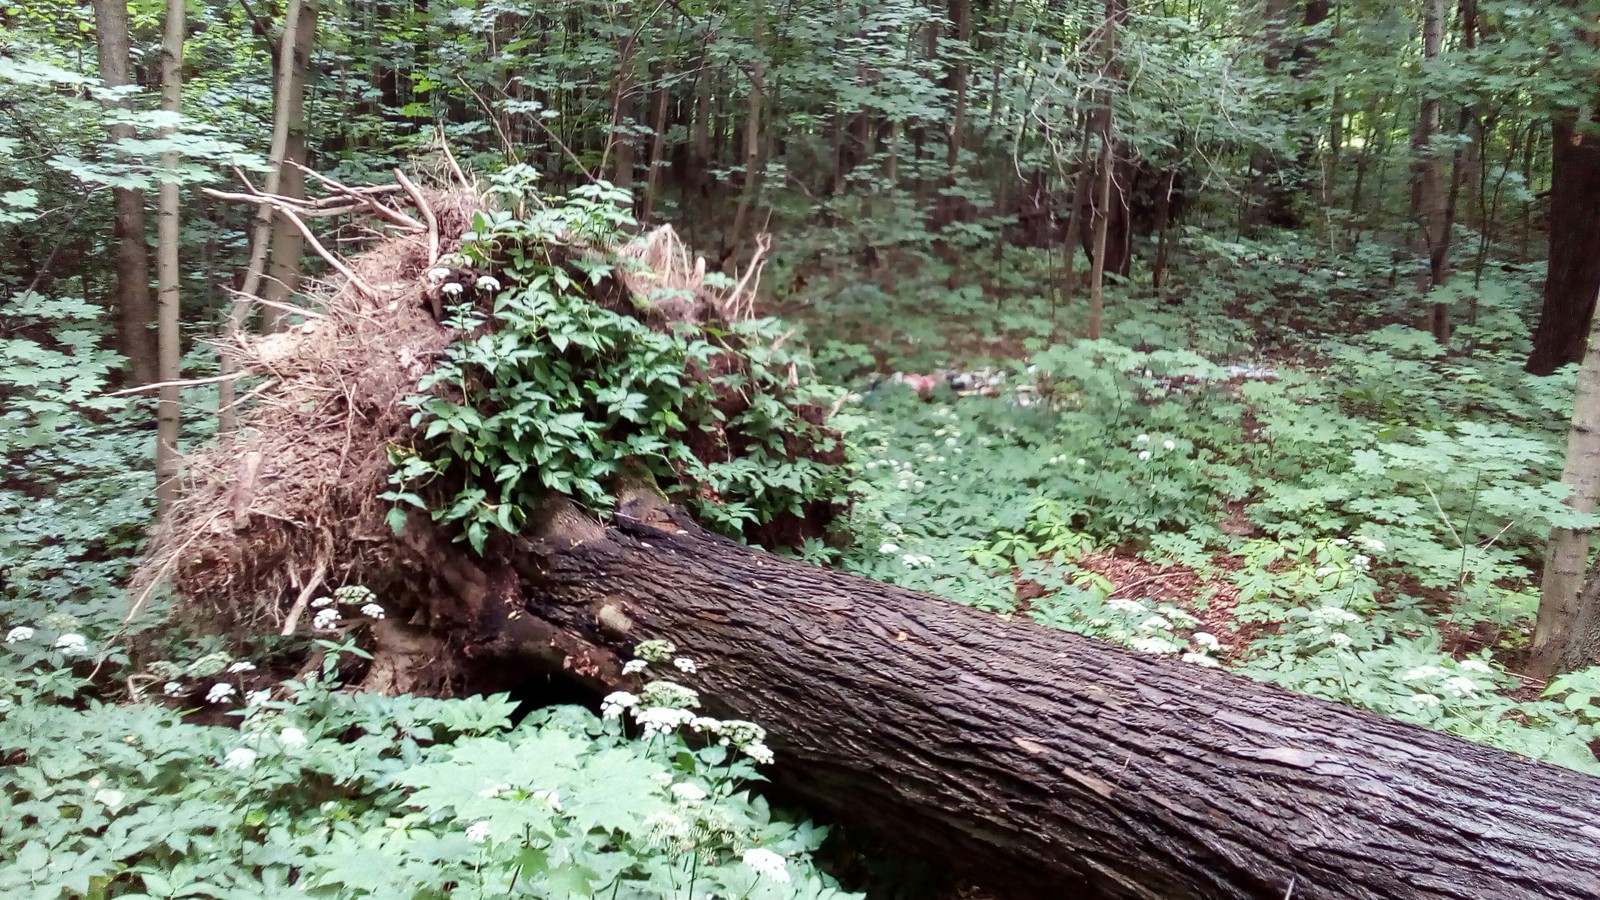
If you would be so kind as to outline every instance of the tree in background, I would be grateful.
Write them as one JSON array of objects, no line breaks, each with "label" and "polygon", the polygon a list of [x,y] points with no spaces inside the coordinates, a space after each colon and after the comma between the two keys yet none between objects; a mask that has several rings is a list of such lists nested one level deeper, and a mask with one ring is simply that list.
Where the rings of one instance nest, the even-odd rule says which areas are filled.
[{"label": "tree in background", "polygon": [[[157,374],[162,383],[159,396],[156,464],[158,512],[164,512],[177,496],[180,459],[178,452],[181,423],[179,386],[181,349],[180,318],[180,284],[183,276],[180,266],[180,187],[178,179],[181,153],[170,148],[161,154],[165,176],[160,184],[158,203],[158,273],[159,289],[158,312],[159,365]],[[172,118],[163,135],[170,141],[177,131],[176,121],[182,114],[183,65],[185,34],[185,0],[167,0],[161,51],[162,110]]]}]

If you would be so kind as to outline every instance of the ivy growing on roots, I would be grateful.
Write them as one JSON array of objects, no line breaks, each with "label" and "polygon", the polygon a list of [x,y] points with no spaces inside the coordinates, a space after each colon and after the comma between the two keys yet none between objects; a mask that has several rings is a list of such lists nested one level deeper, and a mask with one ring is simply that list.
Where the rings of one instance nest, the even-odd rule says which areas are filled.
[{"label": "ivy growing on roots", "polygon": [[[393,449],[391,525],[400,528],[410,507],[429,510],[434,520],[455,528],[481,554],[491,533],[519,531],[546,498],[559,494],[600,515],[612,509],[617,478],[648,476],[712,527],[734,536],[784,517],[802,521],[815,503],[830,507],[843,497],[842,457],[818,414],[834,392],[811,376],[807,362],[782,347],[784,334],[775,319],[700,322],[694,298],[670,287],[631,297],[621,275],[640,264],[613,251],[630,240],[627,192],[602,184],[578,188],[565,197],[538,196],[514,168],[495,181],[511,208],[478,212],[459,250],[430,275],[439,281],[460,271],[493,272],[472,278],[470,290],[453,281],[445,295],[469,300],[453,306],[448,322],[460,335],[411,399],[420,445]],[[706,281],[729,287],[727,278]]]}]

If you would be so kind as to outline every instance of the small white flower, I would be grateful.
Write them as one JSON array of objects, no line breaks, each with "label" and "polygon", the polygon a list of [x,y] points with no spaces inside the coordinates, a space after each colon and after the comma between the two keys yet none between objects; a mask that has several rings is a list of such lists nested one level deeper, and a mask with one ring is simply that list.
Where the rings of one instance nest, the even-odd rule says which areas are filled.
[{"label": "small white flower", "polygon": [[498,292],[501,287],[500,282],[492,276],[484,275],[476,279],[475,285],[476,289],[494,292]]},{"label": "small white flower", "polygon": [[456,296],[461,294],[464,289],[462,285],[458,283],[450,283],[442,286],[441,291],[445,294],[451,296]]},{"label": "small white flower", "polygon": [[1136,651],[1152,655],[1173,655],[1183,648],[1171,642],[1157,637],[1141,637],[1133,640],[1130,646]]},{"label": "small white flower", "polygon": [[163,694],[166,696],[174,696],[182,691],[183,687],[180,682],[170,681],[165,684],[163,688]]},{"label": "small white flower", "polygon": [[953,447],[957,446],[958,442],[956,438],[951,437],[946,439],[944,444],[948,447]]},{"label": "small white flower", "polygon": [[297,749],[307,745],[308,739],[301,729],[294,727],[286,727],[279,733],[279,742],[286,748]]},{"label": "small white flower", "polygon": [[1338,538],[1331,541],[1331,544],[1335,546],[1345,546],[1349,545],[1350,541],[1344,538]]},{"label": "small white flower", "polygon": [[125,793],[119,790],[111,789],[103,789],[96,792],[94,796],[94,800],[103,805],[114,808],[120,806],[126,798]]},{"label": "small white flower", "polygon": [[236,693],[235,689],[233,685],[225,682],[218,682],[211,687],[206,696],[207,701],[213,703],[221,703],[227,700]]},{"label": "small white flower", "polygon": [[230,751],[225,757],[221,765],[225,769],[235,771],[244,771],[252,768],[257,759],[257,753],[252,749],[241,747]]},{"label": "small white flower", "polygon": [[335,598],[331,596],[323,596],[312,600],[310,604],[313,608],[321,608],[329,606],[335,602]]},{"label": "small white flower", "polygon": [[465,834],[466,839],[473,844],[481,844],[488,838],[490,830],[489,822],[485,821],[478,821],[467,827]]},{"label": "small white flower", "polygon": [[695,716],[689,710],[667,707],[653,707],[646,709],[635,710],[634,720],[643,727],[643,737],[648,739],[658,734],[664,735],[672,733],[682,726],[688,725]]},{"label": "small white flower", "polygon": [[83,635],[74,633],[67,633],[59,636],[54,644],[54,648],[67,656],[87,654],[87,641]]},{"label": "small white flower", "polygon": [[1199,646],[1209,651],[1213,651],[1220,648],[1220,642],[1218,638],[1212,634],[1205,632],[1195,632],[1192,636],[1192,640]]},{"label": "small white flower", "polygon": [[1458,664],[1458,668],[1462,670],[1482,673],[1487,674],[1493,671],[1491,666],[1482,660],[1474,659],[1470,659],[1462,661]]},{"label": "small white flower", "polygon": [[1442,669],[1438,667],[1430,665],[1425,665],[1410,669],[1401,676],[1401,681],[1408,682],[1432,679],[1444,674]]},{"label": "small white flower", "polygon": [[755,742],[749,744],[742,748],[744,753],[757,763],[765,765],[773,763],[774,757],[773,752],[763,742]]},{"label": "small white flower", "polygon": [[670,791],[674,798],[680,802],[687,803],[695,803],[706,799],[708,795],[702,788],[692,783],[683,782],[672,785]]},{"label": "small white flower", "polygon": [[1169,439],[1163,442],[1163,446],[1165,450],[1171,451],[1176,449],[1176,445],[1174,441]]},{"label": "small white flower", "polygon": [[680,671],[691,674],[697,672],[697,665],[691,658],[685,657],[679,657],[674,659],[673,664]]},{"label": "small white flower", "polygon": [[30,640],[35,636],[35,629],[28,626],[17,626],[10,629],[5,638],[5,643],[10,644]]},{"label": "small white flower", "polygon": [[1215,659],[1203,653],[1187,652],[1181,657],[1183,661],[1189,663],[1206,667],[1220,667],[1220,663]]},{"label": "small white flower", "polygon": [[899,552],[901,548],[897,545],[891,542],[884,542],[879,549],[880,553],[887,555],[891,555]]},{"label": "small white flower", "polygon": [[1477,685],[1469,678],[1457,676],[1446,679],[1443,683],[1443,688],[1455,697],[1464,697],[1474,695],[1478,693]]},{"label": "small white flower", "polygon": [[553,790],[546,790],[544,791],[537,791],[530,795],[534,799],[540,800],[544,802],[555,812],[561,812],[563,809],[558,793]]},{"label": "small white flower", "polygon": [[252,707],[257,706],[271,699],[271,693],[270,689],[263,689],[254,691],[248,692],[245,699],[246,705]]},{"label": "small white flower", "polygon": [[756,873],[758,877],[778,883],[788,883],[790,878],[784,858],[773,851],[763,848],[752,848],[744,852],[741,857],[742,862]]},{"label": "small white flower", "polygon": [[1088,461],[1084,458],[1078,458],[1076,461],[1076,465],[1081,466],[1086,466]]},{"label": "small white flower", "polygon": [[1342,649],[1350,647],[1352,643],[1351,637],[1343,633],[1335,632],[1330,637],[1330,642],[1334,647]]},{"label": "small white flower", "polygon": [[1312,621],[1322,625],[1332,625],[1355,622],[1359,620],[1359,616],[1341,608],[1332,606],[1323,606],[1311,612],[1309,617]]},{"label": "small white flower", "polygon": [[253,663],[246,661],[240,661],[234,663],[228,667],[227,672],[230,674],[239,674],[254,671],[256,668]]},{"label": "small white flower", "polygon": [[1362,536],[1358,536],[1353,539],[1365,549],[1371,552],[1382,552],[1386,549],[1386,545],[1379,540]]},{"label": "small white flower", "polygon": [[602,718],[607,719],[615,719],[620,717],[625,709],[636,706],[638,699],[634,694],[624,691],[618,691],[610,694],[603,698],[601,704]]},{"label": "small white flower", "polygon": [[436,267],[428,271],[427,276],[429,281],[435,284],[441,284],[451,273],[450,269],[442,267]]},{"label": "small white flower", "polygon": [[1134,439],[1138,443],[1145,443],[1149,442],[1150,438],[1148,434],[1140,434]]},{"label": "small white flower", "polygon": [[1418,706],[1426,708],[1434,708],[1440,706],[1441,702],[1437,696],[1431,694],[1423,693],[1412,695],[1409,699]]},{"label": "small white flower", "polygon": [[486,799],[493,799],[497,798],[505,791],[510,789],[510,785],[506,783],[492,783],[477,792],[477,796]]},{"label": "small white flower", "polygon": [[1368,556],[1359,554],[1351,558],[1352,565],[1356,568],[1365,571],[1370,568],[1370,559]]},{"label": "small white flower", "polygon": [[313,627],[318,630],[331,630],[336,626],[340,618],[338,611],[332,608],[325,608],[318,611],[313,620]]},{"label": "small white flower", "polygon": [[1141,461],[1145,461],[1151,459],[1151,455],[1150,451],[1141,451],[1138,455],[1138,457]]},{"label": "small white flower", "polygon": [[715,732],[721,727],[721,722],[714,718],[699,716],[690,719],[689,726],[692,731],[697,733],[704,732]]},{"label": "small white flower", "polygon": [[1153,615],[1148,618],[1139,624],[1138,628],[1145,631],[1160,630],[1170,630],[1171,626],[1171,621],[1161,615]]},{"label": "small white flower", "polygon": [[382,606],[375,603],[368,603],[361,607],[360,612],[365,617],[376,620],[381,620],[385,618],[385,612]]},{"label": "small white flower", "polygon": [[625,675],[633,675],[645,671],[649,664],[644,660],[634,659],[625,664],[621,672]]},{"label": "small white flower", "polygon": [[1322,578],[1332,574],[1337,570],[1330,566],[1321,566],[1316,569],[1314,575],[1319,578]]},{"label": "small white flower", "polygon": [[1128,614],[1143,614],[1149,611],[1144,605],[1138,602],[1124,598],[1112,598],[1106,601],[1106,605],[1110,608],[1116,611]]}]

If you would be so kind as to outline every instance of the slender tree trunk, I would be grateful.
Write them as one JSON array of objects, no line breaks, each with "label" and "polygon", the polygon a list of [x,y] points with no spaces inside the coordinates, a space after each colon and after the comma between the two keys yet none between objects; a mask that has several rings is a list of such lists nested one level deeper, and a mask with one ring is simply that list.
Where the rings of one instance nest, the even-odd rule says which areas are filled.
[{"label": "slender tree trunk", "polygon": [[1161,292],[1168,259],[1168,232],[1170,223],[1171,201],[1175,186],[1177,170],[1173,169],[1168,171],[1162,182],[1158,199],[1157,220],[1158,243],[1156,257],[1151,271],[1152,285],[1158,296]]},{"label": "slender tree trunk", "polygon": [[[299,20],[306,4],[316,0],[288,0],[279,40],[278,69],[276,74],[273,129],[268,162],[269,168],[262,188],[269,194],[279,194],[289,138],[290,120],[289,98],[296,85],[294,53],[284,51],[299,32]],[[257,210],[251,241],[251,253],[242,284],[232,306],[226,328],[230,335],[242,329],[248,320],[254,299],[260,296],[273,229],[274,211],[262,203]],[[223,434],[231,434],[237,426],[233,380],[219,382],[219,427]],[[223,354],[221,361],[222,375],[228,375],[235,371],[235,363],[229,354]]]},{"label": "slender tree trunk", "polygon": [[725,239],[721,259],[726,266],[736,255],[760,188],[763,167],[761,156],[762,141],[761,122],[764,97],[765,64],[763,35],[764,19],[763,0],[756,0],[751,5],[751,42],[755,52],[748,72],[750,81],[744,136],[744,175],[741,193],[731,228]]},{"label": "slender tree trunk", "polygon": [[[1442,287],[1445,278],[1443,252],[1447,245],[1444,218],[1444,193],[1441,187],[1440,161],[1432,146],[1440,127],[1441,98],[1434,87],[1424,84],[1419,118],[1413,141],[1413,177],[1411,210],[1416,226],[1416,250],[1421,263],[1415,278],[1417,293],[1425,298],[1434,288]],[[1425,65],[1437,58],[1442,48],[1444,25],[1447,13],[1447,0],[1424,0],[1423,47]],[[1449,339],[1448,305],[1436,302],[1430,309],[1429,328],[1441,344]]]},{"label": "slender tree trunk", "polygon": [[[1089,313],[1087,336],[1091,341],[1101,338],[1103,314],[1103,291],[1109,229],[1111,218],[1110,209],[1113,177],[1114,161],[1109,121],[1099,128],[1100,146],[1099,170],[1095,189],[1093,243],[1093,256],[1089,281]],[[1110,119],[1108,110],[1103,117]],[[1108,0],[1108,4],[1117,0]]]},{"label": "slender tree trunk", "polygon": [[[1600,140],[1580,129],[1575,115],[1569,114],[1553,121],[1551,183],[1549,206],[1549,259],[1540,320],[1533,337],[1534,348],[1525,368],[1535,375],[1548,375],[1567,364],[1584,359],[1584,342],[1596,305],[1597,292],[1600,288],[1600,191]],[[1525,164],[1531,153],[1525,150]]]},{"label": "slender tree trunk", "polygon": [[647,223],[652,219],[660,189],[662,168],[665,155],[667,120],[670,93],[666,85],[665,70],[658,66],[653,73],[654,87],[652,94],[652,137],[645,189],[640,220]]},{"label": "slender tree trunk", "polygon": [[[1595,585],[1600,585],[1600,568],[1595,569],[1590,590],[1580,591],[1592,541],[1589,530],[1552,529],[1547,549],[1537,621],[1528,668],[1531,676],[1542,679],[1600,662],[1600,602]],[[1600,499],[1600,330],[1592,330],[1580,372],[1562,482],[1572,490],[1567,502],[1580,513],[1592,513]],[[1599,325],[1600,317],[1591,317]]]},{"label": "slender tree trunk", "polygon": [[[138,385],[157,381],[158,353],[156,335],[151,327],[157,315],[151,292],[144,198],[139,190],[116,188],[113,192],[115,210],[114,233],[117,250],[117,330],[119,350],[128,358],[130,379]],[[127,0],[93,0],[101,81],[108,88],[119,88],[131,84],[129,54],[130,39]],[[112,141],[121,141],[135,136],[132,126],[119,124],[109,127]],[[114,107],[126,106],[125,101],[112,101]]]},{"label": "slender tree trunk", "polygon": [[[319,6],[316,0],[301,0],[302,5],[293,42],[293,81],[284,99],[287,106],[288,131],[280,180],[280,193],[297,199],[305,197],[305,174],[296,166],[308,163],[307,124],[304,108],[311,54],[315,43]],[[271,330],[280,327],[286,315],[282,308],[289,305],[298,287],[304,244],[302,232],[282,217],[276,217],[272,232],[267,277],[262,287],[263,298],[279,306],[268,306],[263,312],[266,326]]]},{"label": "slender tree trunk", "polygon": [[[159,188],[158,207],[158,268],[159,290],[158,311],[159,381],[176,382],[180,375],[180,271],[179,264],[180,226],[180,195],[176,175],[181,155],[174,150],[162,153],[162,163],[166,174]],[[179,493],[179,470],[180,396],[177,384],[166,384],[159,391],[156,465],[158,515],[164,514]],[[161,49],[162,110],[175,117],[181,113],[182,71],[185,34],[185,0],[168,0]],[[169,125],[164,132],[169,138],[177,129]]]}]

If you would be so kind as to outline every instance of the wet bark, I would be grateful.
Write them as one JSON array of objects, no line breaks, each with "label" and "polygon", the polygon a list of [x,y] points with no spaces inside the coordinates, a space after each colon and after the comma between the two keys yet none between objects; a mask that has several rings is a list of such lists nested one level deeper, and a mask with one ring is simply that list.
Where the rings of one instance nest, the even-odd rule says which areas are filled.
[{"label": "wet bark", "polygon": [[1593,898],[1600,891],[1600,783],[1594,778],[1213,670],[1137,654],[1071,634],[994,616],[912,592],[792,561],[706,534],[680,516],[647,504],[623,503],[614,527],[524,543],[462,582],[472,598],[455,627],[494,674],[559,666],[599,684],[624,684],[618,664],[641,639],[668,639],[703,663],[699,674],[684,677],[705,696],[710,712],[763,722],[778,759],[775,786],[830,816],[878,831],[1006,896],[1146,898]]}]

